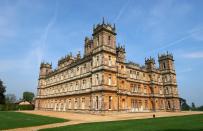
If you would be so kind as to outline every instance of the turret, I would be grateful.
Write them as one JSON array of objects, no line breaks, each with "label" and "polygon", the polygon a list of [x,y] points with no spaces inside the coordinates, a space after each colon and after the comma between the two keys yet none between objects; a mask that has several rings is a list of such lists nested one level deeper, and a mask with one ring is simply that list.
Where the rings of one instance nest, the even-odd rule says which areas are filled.
[{"label": "turret", "polygon": [[81,58],[80,50],[76,56],[76,60],[80,60]]},{"label": "turret", "polygon": [[174,62],[173,55],[168,53],[158,55],[159,67],[160,70],[162,75],[163,81],[164,93],[167,99],[167,110],[178,110],[180,109],[180,105],[178,96],[178,92],[176,79],[176,75],[174,66]]},{"label": "turret", "polygon": [[117,61],[122,62],[124,63],[126,58],[126,57],[125,53],[126,55],[125,46],[120,46],[119,44],[116,48],[117,60]]},{"label": "turret", "polygon": [[147,69],[151,69],[150,70],[155,68],[155,62],[154,58],[151,57],[146,59],[145,57],[145,65]]},{"label": "turret", "polygon": [[94,25],[93,30],[93,35],[92,33],[94,44],[94,48],[96,48],[103,45],[116,49],[116,34],[115,30],[116,32],[115,23],[113,27],[111,24],[107,23],[106,24],[103,18],[102,24],[97,24],[96,27]]},{"label": "turret", "polygon": [[174,70],[174,62],[173,55],[168,53],[168,52],[165,54],[158,55],[159,66],[160,70]]},{"label": "turret", "polygon": [[85,44],[84,49],[85,47],[84,52],[84,56],[86,56],[90,54],[91,54],[93,47],[93,39],[91,39],[87,37],[85,37]]},{"label": "turret", "polygon": [[51,71],[52,73],[52,65],[48,63],[42,62],[40,66],[40,74],[39,78],[43,78],[47,76],[45,75],[48,75]]}]

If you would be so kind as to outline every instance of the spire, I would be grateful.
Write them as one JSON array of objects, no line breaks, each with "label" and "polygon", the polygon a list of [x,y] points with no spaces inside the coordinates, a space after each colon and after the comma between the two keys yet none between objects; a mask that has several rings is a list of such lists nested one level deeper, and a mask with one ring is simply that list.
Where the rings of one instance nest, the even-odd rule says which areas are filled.
[{"label": "spire", "polygon": [[116,29],[115,22],[113,26],[114,32]]},{"label": "spire", "polygon": [[105,24],[105,21],[103,16],[102,24]]},{"label": "spire", "polygon": [[95,29],[95,24],[93,24],[93,29]]}]

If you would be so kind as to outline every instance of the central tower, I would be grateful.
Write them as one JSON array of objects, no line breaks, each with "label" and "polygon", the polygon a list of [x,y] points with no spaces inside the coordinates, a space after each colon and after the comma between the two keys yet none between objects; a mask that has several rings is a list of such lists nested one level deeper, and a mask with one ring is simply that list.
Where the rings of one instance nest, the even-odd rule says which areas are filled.
[{"label": "central tower", "polygon": [[93,105],[92,110],[98,111],[107,110],[117,110],[117,105],[116,107],[117,101],[116,94],[115,96],[117,89],[117,80],[116,73],[117,69],[116,64],[116,32],[115,25],[112,26],[111,24],[107,23],[106,24],[103,18],[102,24],[97,24],[97,25],[93,27],[93,35],[92,33],[93,38],[92,61],[92,90],[96,91],[92,94],[92,107]]},{"label": "central tower", "polygon": [[113,28],[111,24],[105,23],[104,19],[103,18],[102,24],[97,24],[96,27],[94,25],[93,30],[93,35],[92,33],[94,43],[94,47],[97,48],[101,46],[105,46],[113,49],[116,49],[116,41],[115,24],[114,24]]}]

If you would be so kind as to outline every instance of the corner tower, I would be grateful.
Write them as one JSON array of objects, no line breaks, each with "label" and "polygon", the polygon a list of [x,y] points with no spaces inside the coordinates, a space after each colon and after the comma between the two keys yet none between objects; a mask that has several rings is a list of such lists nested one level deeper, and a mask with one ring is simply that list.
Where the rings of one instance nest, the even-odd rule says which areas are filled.
[{"label": "corner tower", "polygon": [[95,91],[92,95],[92,105],[91,109],[95,111],[108,110],[117,110],[117,105],[116,107],[114,103],[118,102],[117,101],[116,91],[117,87],[117,83],[116,70],[117,72],[116,63],[116,33],[115,24],[113,27],[111,24],[107,23],[103,19],[102,23],[97,25],[93,27],[93,35],[92,33],[93,39],[92,60],[92,90]]},{"label": "corner tower", "polygon": [[115,30],[116,32],[115,23],[113,27],[111,24],[107,23],[106,24],[103,17],[103,19],[102,24],[97,24],[96,27],[94,25],[93,30],[93,35],[92,33],[94,43],[94,47],[97,48],[101,46],[106,46],[113,49],[116,49],[116,35]]},{"label": "corner tower", "polygon": [[166,103],[165,103],[167,111],[168,110],[173,111],[180,110],[180,105],[178,91],[177,87],[176,74],[174,66],[174,62],[173,55],[167,52],[166,54],[162,54],[158,56],[159,66],[160,71],[162,75],[163,85],[164,90],[164,94],[166,98]]},{"label": "corner tower", "polygon": [[52,65],[48,63],[42,62],[40,65],[40,70],[38,82],[37,95],[36,101],[35,104],[35,109],[38,110],[42,108],[41,102],[40,99],[37,98],[39,98],[44,94],[43,89],[45,86],[46,88],[46,78],[49,73],[52,72]]}]

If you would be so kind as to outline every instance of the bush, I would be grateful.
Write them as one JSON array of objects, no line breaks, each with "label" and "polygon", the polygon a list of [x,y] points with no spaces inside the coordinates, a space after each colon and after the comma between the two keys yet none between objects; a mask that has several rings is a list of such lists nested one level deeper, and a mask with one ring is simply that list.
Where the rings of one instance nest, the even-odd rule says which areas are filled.
[{"label": "bush", "polygon": [[19,105],[18,108],[20,110],[34,110],[34,105]]},{"label": "bush", "polygon": [[18,109],[18,105],[14,104],[6,104],[5,107],[6,112],[7,111],[16,110]]},{"label": "bush", "polygon": [[0,111],[5,111],[5,105],[0,104]]},{"label": "bush", "polygon": [[4,105],[0,105],[0,111],[8,111],[21,110],[34,110],[34,105],[24,105],[10,104],[6,104]]}]

